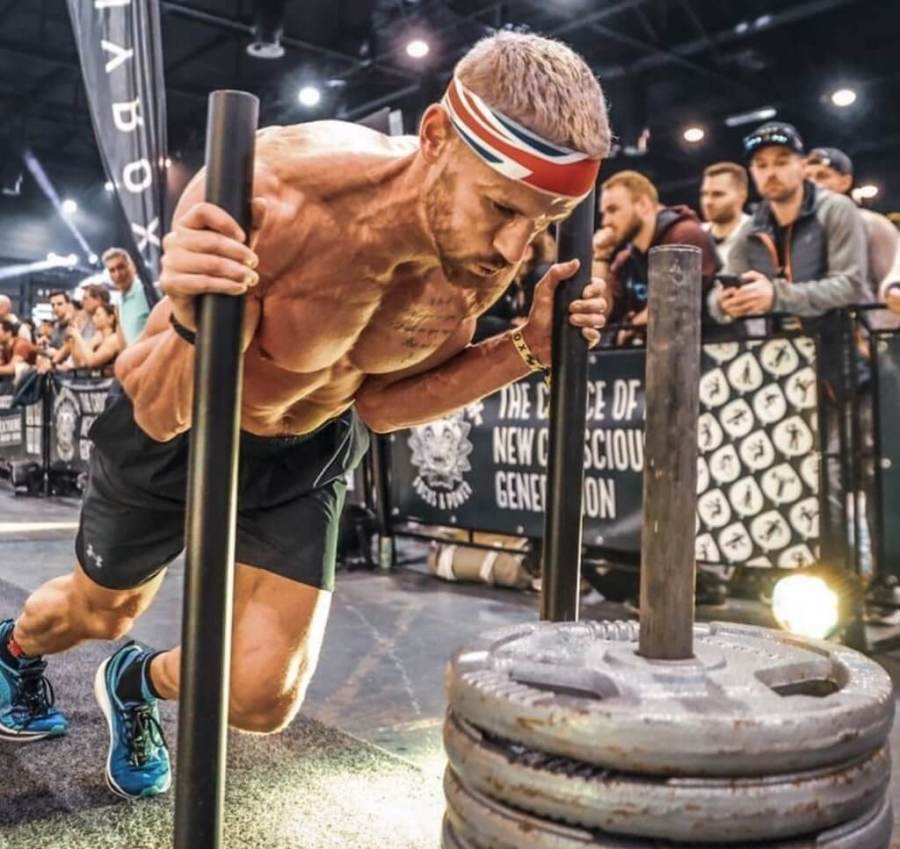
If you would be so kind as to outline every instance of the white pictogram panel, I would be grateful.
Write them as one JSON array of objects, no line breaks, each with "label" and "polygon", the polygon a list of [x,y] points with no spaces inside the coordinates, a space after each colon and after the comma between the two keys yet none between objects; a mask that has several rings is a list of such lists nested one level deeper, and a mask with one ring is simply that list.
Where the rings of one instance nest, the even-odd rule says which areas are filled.
[{"label": "white pictogram panel", "polygon": [[803,483],[791,465],[787,463],[783,463],[770,469],[763,474],[761,485],[764,492],[768,499],[778,505],[795,503],[801,496],[803,491]]},{"label": "white pictogram panel", "polygon": [[764,496],[757,482],[753,477],[747,476],[738,481],[731,486],[728,493],[730,503],[737,514],[745,518],[755,516],[764,508]]},{"label": "white pictogram panel", "polygon": [[758,516],[751,521],[750,531],[753,539],[759,547],[766,551],[776,551],[784,549],[789,543],[791,539],[791,530],[786,519],[777,511],[772,510]]},{"label": "white pictogram panel", "polygon": [[765,430],[758,430],[741,440],[739,451],[742,461],[750,470],[758,472],[771,466],[775,459],[775,450]]},{"label": "white pictogram panel", "polygon": [[797,369],[800,361],[798,354],[790,339],[774,339],[764,344],[760,352],[760,361],[763,367],[768,373],[777,377],[785,377]]},{"label": "white pictogram panel", "polygon": [[783,454],[789,457],[798,457],[806,455],[813,449],[814,437],[811,429],[800,415],[794,415],[777,424],[773,431],[773,440],[776,448]]},{"label": "white pictogram panel", "polygon": [[712,413],[704,413],[699,417],[698,424],[698,446],[703,453],[713,451],[721,445],[723,440],[723,431],[716,418]]},{"label": "white pictogram panel", "polygon": [[718,528],[723,527],[731,520],[731,510],[726,497],[720,489],[713,489],[701,496],[698,500],[698,514],[705,525],[711,528]]},{"label": "white pictogram panel", "polygon": [[753,353],[748,352],[743,354],[728,365],[727,372],[729,381],[736,390],[742,393],[753,392],[762,386],[764,378],[762,370]]},{"label": "white pictogram panel", "polygon": [[737,451],[732,443],[726,443],[709,457],[709,470],[712,477],[720,484],[730,483],[738,479],[741,474],[741,465]]},{"label": "white pictogram panel", "polygon": [[778,384],[771,384],[760,389],[753,397],[753,408],[757,418],[762,424],[772,424],[783,418],[787,413],[787,403],[784,393]]}]

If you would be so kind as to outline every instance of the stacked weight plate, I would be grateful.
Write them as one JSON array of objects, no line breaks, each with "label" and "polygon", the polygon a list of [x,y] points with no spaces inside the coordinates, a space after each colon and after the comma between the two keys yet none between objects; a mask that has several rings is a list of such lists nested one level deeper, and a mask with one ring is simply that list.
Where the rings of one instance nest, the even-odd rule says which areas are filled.
[{"label": "stacked weight plate", "polygon": [[880,666],[852,650],[775,631],[720,623],[694,626],[694,658],[688,661],[649,661],[638,656],[636,622],[529,623],[491,632],[455,653],[446,673],[450,708],[444,734],[449,763],[445,785],[448,802],[443,849],[636,849],[643,847],[727,846],[770,849],[889,849],[892,815],[887,795],[891,761],[886,743],[895,709],[891,681]]}]

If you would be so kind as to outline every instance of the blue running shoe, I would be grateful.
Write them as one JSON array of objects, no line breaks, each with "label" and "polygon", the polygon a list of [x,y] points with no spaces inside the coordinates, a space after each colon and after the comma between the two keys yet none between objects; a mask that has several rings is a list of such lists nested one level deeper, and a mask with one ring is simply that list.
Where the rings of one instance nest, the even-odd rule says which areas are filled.
[{"label": "blue running shoe", "polygon": [[110,735],[110,743],[105,773],[108,786],[117,795],[129,799],[154,796],[165,792],[171,787],[171,766],[167,746],[160,723],[156,699],[123,702],[117,695],[117,684],[123,672],[131,663],[142,659],[143,651],[136,643],[130,641],[100,665],[95,677],[95,695],[108,723]]},{"label": "blue running shoe", "polygon": [[[0,657],[0,740],[16,742],[30,742],[46,738],[64,736],[68,731],[68,722],[62,713],[54,707],[54,695],[52,687],[45,676],[46,664],[42,659],[30,660],[11,666]],[[13,619],[0,620],[0,645],[5,644],[11,636],[14,626]]]}]

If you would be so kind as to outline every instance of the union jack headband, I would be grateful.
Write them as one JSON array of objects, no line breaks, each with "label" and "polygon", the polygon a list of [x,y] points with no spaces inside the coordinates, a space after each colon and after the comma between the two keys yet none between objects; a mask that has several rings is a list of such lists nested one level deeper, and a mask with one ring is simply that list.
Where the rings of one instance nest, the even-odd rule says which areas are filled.
[{"label": "union jack headband", "polygon": [[455,129],[467,145],[488,165],[506,177],[526,184],[545,193],[568,198],[581,198],[587,195],[594,186],[602,160],[548,141],[489,106],[454,77],[449,86],[442,103]]}]

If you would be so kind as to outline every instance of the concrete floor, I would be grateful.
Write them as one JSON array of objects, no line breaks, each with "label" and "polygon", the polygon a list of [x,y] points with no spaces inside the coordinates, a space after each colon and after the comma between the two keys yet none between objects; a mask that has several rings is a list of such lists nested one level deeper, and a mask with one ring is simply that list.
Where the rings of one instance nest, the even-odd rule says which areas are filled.
[{"label": "concrete floor", "polygon": [[[414,847],[435,848],[441,807],[440,777],[445,762],[440,739],[444,708],[443,677],[445,663],[453,649],[474,635],[498,626],[537,619],[537,596],[492,588],[446,584],[423,574],[420,567],[387,573],[340,573],[320,664],[299,720],[283,744],[264,738],[240,738],[232,749],[232,766],[242,793],[254,795],[269,813],[273,794],[285,804],[281,787],[259,788],[271,759],[290,773],[297,758],[316,757],[321,750],[343,751],[350,762],[371,761],[372,775],[391,776],[392,790],[380,790],[376,779],[352,777],[346,787],[332,787],[316,814],[322,835],[361,816],[355,838],[330,843],[310,826],[281,841],[266,837],[266,846],[317,849],[321,845]],[[77,502],[69,500],[44,500],[16,497],[0,489],[0,615],[8,615],[33,588],[71,568]],[[60,798],[48,808],[35,805],[32,815],[59,836],[60,822],[77,823],[85,842],[48,842],[46,828],[28,832],[29,808],[35,802],[17,795],[18,770],[29,767],[27,747],[17,747],[11,763],[8,749],[0,748],[0,848],[124,845],[104,842],[85,830],[86,812],[101,804],[102,779],[79,778],[91,788],[74,801]],[[177,641],[181,611],[182,563],[175,563],[153,606],[139,621],[131,635],[160,649]],[[133,836],[160,825],[131,815],[128,846],[167,846],[143,842]],[[585,618],[621,618],[622,608],[602,602],[586,606]],[[371,801],[350,811],[340,802],[353,782]],[[900,689],[900,652],[878,657]],[[255,845],[239,822],[231,827],[229,846]],[[420,814],[418,823],[397,831],[396,807]],[[174,709],[167,705],[163,718],[174,741]],[[900,813],[900,780],[895,773],[892,789],[896,812]],[[88,663],[87,648],[72,652],[73,664]],[[896,726],[891,740],[895,758],[900,750],[900,727]],[[379,844],[377,821],[395,836]],[[52,776],[42,791],[53,795],[52,782],[66,782],[64,775]],[[4,806],[25,805],[14,818]],[[65,703],[65,687],[57,686],[57,702]],[[110,816],[122,817],[121,806],[112,806]],[[255,783],[240,784],[256,770]],[[384,804],[373,810],[375,798],[383,798]],[[307,776],[296,780],[321,786]],[[103,747],[99,731],[93,744]],[[94,644],[99,657],[107,650]],[[84,711],[94,709],[85,699]]]}]

